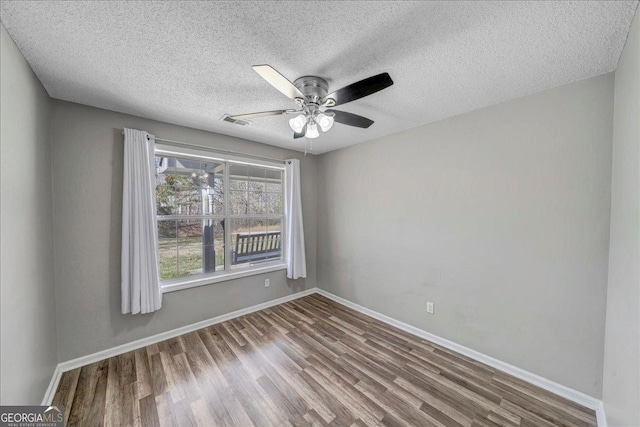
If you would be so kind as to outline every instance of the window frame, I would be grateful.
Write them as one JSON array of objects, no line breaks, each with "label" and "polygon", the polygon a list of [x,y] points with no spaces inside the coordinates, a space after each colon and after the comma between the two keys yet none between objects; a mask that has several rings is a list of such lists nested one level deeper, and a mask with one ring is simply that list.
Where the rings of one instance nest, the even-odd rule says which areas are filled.
[{"label": "window frame", "polygon": [[[224,163],[224,215],[203,215],[181,216],[176,220],[202,219],[217,221],[223,219],[230,225],[226,228],[224,239],[225,243],[224,270],[184,277],[159,281],[162,294],[221,282],[286,269],[287,264],[286,257],[286,229],[285,194],[286,170],[284,164],[265,160],[248,158],[236,155],[225,154],[214,150],[199,149],[160,143],[156,143],[154,156],[178,157],[214,161]],[[238,164],[256,167],[281,170],[282,174],[282,180],[281,203],[282,211],[280,215],[233,215],[230,211],[230,164]],[[276,217],[281,218],[281,246],[282,254],[281,258],[271,261],[264,261],[256,265],[249,264],[245,267],[230,268],[231,264],[232,239],[231,226],[233,219],[271,219]],[[177,215],[156,216],[156,235],[158,238],[158,221],[169,219]]]}]

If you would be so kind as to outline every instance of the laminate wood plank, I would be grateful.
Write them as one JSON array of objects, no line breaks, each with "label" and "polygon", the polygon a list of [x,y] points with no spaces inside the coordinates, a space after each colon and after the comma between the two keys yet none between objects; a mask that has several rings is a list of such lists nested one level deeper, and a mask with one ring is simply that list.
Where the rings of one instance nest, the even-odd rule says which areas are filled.
[{"label": "laminate wood plank", "polygon": [[265,321],[269,323],[271,327],[270,334],[274,333],[274,331],[279,334],[285,334],[293,328],[289,328],[275,318],[275,316],[271,315],[265,310],[255,313],[264,319]]},{"label": "laminate wood plank", "polygon": [[505,417],[506,418],[514,421],[514,423],[519,423],[519,417],[508,412],[495,403],[463,387],[458,384],[439,375],[434,374],[429,371],[425,371],[425,377],[428,377],[428,381],[439,386],[451,389],[458,392],[460,396],[469,400],[479,407],[483,408],[486,411],[493,411]]},{"label": "laminate wood plank", "polygon": [[108,370],[106,390],[106,400],[107,402],[103,421],[106,426],[136,425],[136,421],[140,425],[140,417],[139,400],[137,395],[138,389],[138,382],[137,371],[135,363],[135,352],[129,352],[107,360],[109,368]]},{"label": "laminate wood plank", "polygon": [[[203,394],[204,398],[197,400],[197,404],[191,407],[200,408],[212,414],[210,418],[215,421],[215,425],[234,425],[233,421],[224,403],[223,394],[227,392],[227,385],[226,380],[221,380],[221,373],[197,334],[193,333],[187,335],[184,340],[189,349],[186,353],[187,362]],[[203,420],[198,413],[194,413],[197,423]]]},{"label": "laminate wood plank", "polygon": [[493,381],[501,387],[508,388],[509,392],[520,396],[526,398],[530,397],[537,400],[541,404],[550,411],[556,412],[559,416],[574,418],[584,421],[588,425],[592,425],[593,419],[585,412],[575,408],[553,398],[550,398],[548,394],[537,393],[528,386],[526,386],[507,378],[502,378],[496,377]]},{"label": "laminate wood plank", "polygon": [[306,415],[305,413],[304,419],[308,421],[312,427],[320,427],[328,425],[324,420],[316,411],[312,409]]},{"label": "laminate wood plank", "polygon": [[174,356],[183,353],[185,350],[183,345],[182,344],[181,337],[177,337],[167,340],[169,348],[170,353]]},{"label": "laminate wood plank", "polygon": [[159,426],[369,426],[504,427],[563,426],[596,427],[595,415],[593,411],[460,354],[371,318],[319,295],[312,295],[233,319],[64,373],[54,397],[54,403],[66,407],[65,415],[68,426]]},{"label": "laminate wood plank", "polygon": [[494,376],[495,380],[506,380],[512,383],[517,384],[529,390],[531,395],[535,395],[539,398],[545,397],[560,404],[576,409],[586,415],[593,415],[593,411],[577,403],[564,398],[544,389],[535,386],[525,381],[506,373],[497,370]]},{"label": "laminate wood plank", "polygon": [[152,377],[148,354],[146,348],[142,348],[134,351],[134,366],[136,377],[136,399],[141,400],[146,397],[153,394],[153,386]]},{"label": "laminate wood plank", "polygon": [[328,377],[311,366],[305,370],[312,378],[326,390],[333,390],[338,400],[346,406],[359,419],[366,422],[370,425],[378,425],[380,421],[384,416],[384,411],[352,385],[342,379],[337,375],[330,372]]},{"label": "laminate wood plank", "polygon": [[272,327],[270,323],[266,321],[257,313],[251,313],[250,315],[246,316],[248,321],[257,329],[262,333],[260,334],[265,334],[270,331]]},{"label": "laminate wood plank", "polygon": [[468,416],[463,412],[459,411],[455,405],[451,406],[445,401],[438,398],[427,390],[416,385],[400,377],[394,381],[401,387],[422,400],[423,402],[420,409],[433,415],[435,411],[439,412],[444,416],[451,420],[454,424],[469,427],[472,422],[472,418]]},{"label": "laminate wood plank", "polygon": [[363,330],[344,320],[339,317],[335,316],[330,316],[329,319],[331,321],[335,324],[342,326],[343,328],[351,331],[355,334],[361,336],[365,333]]},{"label": "laminate wood plank", "polygon": [[87,424],[89,411],[96,398],[96,390],[97,380],[100,374],[98,371],[98,363],[95,363],[79,368],[79,376],[73,400],[71,405],[68,409],[69,413],[68,422],[68,426],[79,426]]},{"label": "laminate wood plank", "polygon": [[181,375],[179,373],[177,364],[170,352],[171,351],[160,351],[159,355],[166,377],[169,393],[174,404],[179,402],[187,398],[187,395],[183,387]]},{"label": "laminate wood plank", "polygon": [[[301,406],[306,403],[307,408],[313,408],[327,423],[335,418],[335,414],[328,409],[316,392],[309,388],[307,385],[299,376],[300,369],[294,368],[278,362],[278,358],[274,357],[270,357],[273,351],[265,346],[258,346],[259,352],[263,353],[266,361],[269,366],[263,366],[264,371],[277,385],[282,390],[291,390],[291,393],[287,394],[293,400],[297,394],[301,402],[296,403]],[[286,345],[281,342],[280,345]]]},{"label": "laminate wood plank", "polygon": [[450,350],[439,346],[433,349],[433,353],[441,357],[449,360],[453,363],[457,365],[466,367],[470,371],[475,371],[479,373],[483,373],[487,376],[491,376],[495,375],[495,369],[481,363],[461,354],[453,352]]},{"label": "laminate wood plank", "polygon": [[356,332],[354,330],[347,327],[340,322],[335,321],[333,317],[330,317],[325,319],[321,319],[321,322],[325,323],[340,331],[345,335],[349,336],[352,339],[357,341],[362,342],[366,341],[366,339],[363,335]]},{"label": "laminate wood plank", "polygon": [[277,322],[280,326],[288,331],[295,329],[295,324],[289,321],[284,318],[275,310],[269,309],[262,310],[262,312],[275,322]]},{"label": "laminate wood plank", "polygon": [[221,325],[226,328],[229,334],[232,336],[239,346],[245,346],[246,342],[239,331],[244,328],[244,327],[237,322],[237,319],[233,319]]},{"label": "laminate wood plank", "polygon": [[452,373],[462,375],[462,376],[474,379],[480,383],[489,383],[494,376],[491,374],[487,374],[486,372],[474,370],[462,364],[456,363],[457,361],[446,358],[435,352],[422,352],[414,349],[409,353],[432,365],[437,366],[440,371],[448,371]]},{"label": "laminate wood plank", "polygon": [[[304,416],[308,409],[305,404],[301,404],[298,400],[294,398],[292,394],[284,392],[278,388],[270,378],[266,375],[259,378],[257,381],[260,385],[266,394],[270,396],[276,407],[283,411],[285,416],[289,420]],[[288,399],[288,395],[292,397],[292,399]]]},{"label": "laminate wood plank", "polygon": [[388,390],[381,394],[377,394],[374,388],[370,387],[366,382],[358,382],[355,387],[359,389],[360,391],[388,413],[401,420],[408,425],[414,426],[425,425],[429,425],[433,426],[433,424],[428,422],[425,416],[421,415],[418,409],[413,406],[408,404],[404,401],[391,393]]},{"label": "laminate wood plank", "polygon": [[158,353],[160,351],[157,343],[156,343],[146,346],[145,348],[147,352],[147,354],[149,358],[154,354]]},{"label": "laminate wood plank", "polygon": [[65,408],[64,413],[64,424],[68,425],[69,416],[75,394],[77,388],[78,380],[80,376],[80,369],[77,369],[70,371],[62,373],[61,379],[51,405],[57,406],[61,406]]},{"label": "laminate wood plank", "polygon": [[237,319],[240,324],[244,327],[241,331],[249,331],[257,335],[263,335],[263,331],[253,322],[251,322],[249,318],[246,316],[244,316]]},{"label": "laminate wood plank", "polygon": [[487,415],[487,419],[503,427],[512,427],[520,425],[522,421],[520,419],[520,423],[516,424],[509,420],[508,420],[500,415],[490,412],[488,416]]},{"label": "laminate wood plank", "polygon": [[287,341],[285,336],[278,334],[271,333],[269,336],[271,339],[273,344],[278,348],[292,360],[300,369],[303,369],[309,364],[303,354],[299,353],[295,347],[288,345]]},{"label": "laminate wood plank", "polygon": [[498,384],[497,387],[502,390],[503,396],[524,409],[556,425],[569,425],[583,427],[595,426],[596,425],[584,420],[578,418],[567,412],[562,412],[551,406],[532,398],[509,387]]},{"label": "laminate wood plank", "polygon": [[161,359],[160,352],[156,352],[149,357],[150,362],[151,376],[153,391],[154,396],[160,396],[168,391],[168,386],[167,377],[164,371]]},{"label": "laminate wood plank", "polygon": [[259,393],[255,389],[250,372],[244,370],[242,363],[231,349],[228,343],[224,341],[215,328],[209,327],[199,331],[205,345],[211,354],[214,360],[220,361],[219,366],[229,386],[230,390],[235,396],[252,423],[257,426],[270,425],[275,421],[269,419],[270,412],[265,407],[265,403],[260,401],[261,397]]},{"label": "laminate wood plank", "polygon": [[384,393],[387,389],[384,385],[379,382],[360,369],[357,365],[344,359],[342,358],[332,361],[337,365],[343,370],[348,372],[356,378],[357,378],[356,384],[359,382],[365,382],[371,387],[375,389],[377,393]]},{"label": "laminate wood plank", "polygon": [[175,419],[177,420],[180,427],[197,427],[198,425],[190,403],[188,400],[183,400],[173,405],[173,411],[175,415]]},{"label": "laminate wood plank", "polygon": [[86,412],[83,417],[83,421],[82,425],[91,426],[97,426],[102,425],[106,408],[106,392],[107,388],[108,360],[104,360],[96,363],[96,368],[94,372],[94,376],[91,382],[92,387],[88,397],[91,398],[86,400],[89,404],[88,408],[85,407]]},{"label": "laminate wood plank", "polygon": [[231,425],[236,426],[245,426],[250,427],[254,425],[250,418],[230,388],[228,388],[226,392],[222,393],[222,397],[224,405],[228,412],[233,422],[232,421]]},{"label": "laminate wood plank", "polygon": [[160,427],[160,423],[157,409],[155,396],[151,395],[143,396],[139,401],[141,425],[145,427]]},{"label": "laminate wood plank", "polygon": [[536,426],[547,427],[551,427],[555,425],[550,422],[536,415],[525,410],[516,404],[512,403],[508,399],[503,399],[500,405],[521,417],[521,426],[526,427],[532,427]]},{"label": "laminate wood plank", "polygon": [[330,422],[334,425],[349,425],[354,422],[357,418],[342,402],[339,401],[331,391],[326,389],[315,380],[313,376],[308,372],[314,368],[310,366],[299,374],[299,375],[321,398],[326,404],[331,411],[331,412],[335,414],[335,418]]},{"label": "laminate wood plank", "polygon": [[319,354],[317,355],[311,355],[308,359],[308,365],[311,365],[322,372],[326,377],[336,376],[352,385],[356,383],[360,380],[360,376],[357,376],[336,363],[335,359],[329,359]]},{"label": "laminate wood plank", "polygon": [[445,369],[439,372],[441,376],[456,383],[465,388],[476,393],[493,402],[499,404],[502,398],[499,390],[489,382],[480,382],[471,377],[467,377],[454,372],[449,371]]},{"label": "laminate wood plank", "polygon": [[192,413],[193,413],[196,424],[200,427],[208,427],[212,425],[221,426],[228,425],[222,421],[207,403],[206,399],[203,397],[195,401],[190,404]]},{"label": "laminate wood plank", "polygon": [[[176,414],[174,410],[174,406],[172,403],[172,399],[169,391],[166,392],[155,397],[156,409],[158,414],[158,418],[161,427],[172,427],[180,424]],[[159,354],[154,355],[159,357]]]}]

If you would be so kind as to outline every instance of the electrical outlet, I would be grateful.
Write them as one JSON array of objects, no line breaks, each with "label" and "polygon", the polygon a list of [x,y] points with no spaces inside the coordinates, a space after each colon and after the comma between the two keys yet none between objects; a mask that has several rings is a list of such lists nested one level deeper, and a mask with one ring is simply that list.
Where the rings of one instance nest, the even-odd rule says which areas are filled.
[{"label": "electrical outlet", "polygon": [[268,279],[265,279],[264,284],[265,287],[269,287],[270,285],[270,279],[266,278]]},{"label": "electrical outlet", "polygon": [[434,303],[432,302],[427,302],[427,313],[434,314]]}]

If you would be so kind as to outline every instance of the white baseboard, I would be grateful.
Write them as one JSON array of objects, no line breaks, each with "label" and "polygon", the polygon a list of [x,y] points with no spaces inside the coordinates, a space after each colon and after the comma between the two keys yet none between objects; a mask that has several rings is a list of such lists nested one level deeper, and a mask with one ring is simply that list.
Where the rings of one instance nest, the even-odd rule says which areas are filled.
[{"label": "white baseboard", "polygon": [[494,358],[395,319],[365,307],[318,288],[312,288],[307,290],[229,313],[189,325],[168,331],[85,356],[60,363],[55,370],[41,405],[50,405],[57,389],[62,373],[86,365],[175,337],[187,333],[296,299],[315,293],[322,295],[332,300],[378,320],[449,349],[535,385],[560,396],[596,411],[597,422],[599,427],[607,427],[603,402],[598,399]]},{"label": "white baseboard", "polygon": [[317,288],[312,288],[307,290],[235,311],[209,319],[164,332],[84,356],[74,359],[59,363],[55,370],[48,388],[43,399],[42,405],[50,405],[52,401],[62,374],[67,371],[134,350],[203,328],[277,305],[312,294],[317,292]]},{"label": "white baseboard", "polygon": [[[321,289],[317,289],[317,293],[339,303],[390,325],[454,351],[528,382],[567,399],[597,411],[601,408],[604,415],[604,409],[602,405],[602,401],[579,391],[570,388],[494,358],[451,341],[377,312],[330,293]],[[598,424],[601,426],[606,424]]]},{"label": "white baseboard", "polygon": [[604,403],[601,400],[596,410],[596,415],[597,423],[598,427],[606,427],[608,426],[606,418]]},{"label": "white baseboard", "polygon": [[49,406],[53,400],[56,391],[60,380],[62,375],[59,363],[55,369],[48,387],[41,403],[42,406]]}]

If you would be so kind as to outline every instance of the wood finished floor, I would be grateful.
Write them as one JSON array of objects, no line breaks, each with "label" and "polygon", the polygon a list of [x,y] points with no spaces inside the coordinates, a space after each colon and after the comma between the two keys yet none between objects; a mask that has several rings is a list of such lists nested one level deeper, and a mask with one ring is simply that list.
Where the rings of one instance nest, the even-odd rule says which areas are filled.
[{"label": "wood finished floor", "polygon": [[225,425],[248,426],[363,426],[368,425],[409,426],[596,426],[593,411],[430,342],[404,332],[318,295],[314,294],[64,373],[54,398],[54,405],[64,405],[68,426],[221,426]]}]

